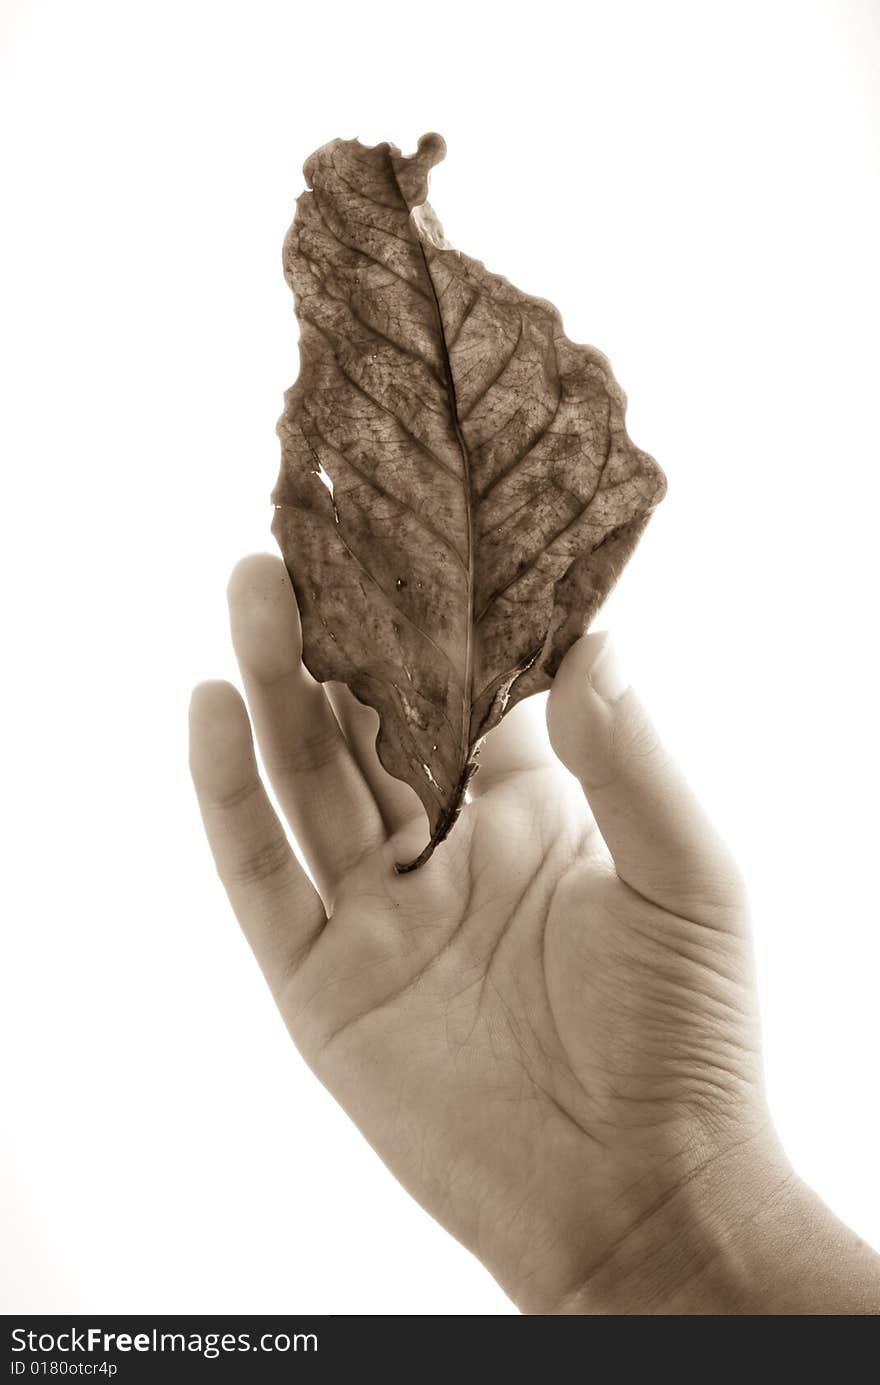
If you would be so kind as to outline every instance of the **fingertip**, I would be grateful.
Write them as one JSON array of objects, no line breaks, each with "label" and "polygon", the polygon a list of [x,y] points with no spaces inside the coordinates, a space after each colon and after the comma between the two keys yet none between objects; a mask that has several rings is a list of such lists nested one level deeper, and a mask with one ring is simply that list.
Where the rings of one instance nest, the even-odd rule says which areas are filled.
[{"label": "fingertip", "polygon": [[297,608],[288,573],[281,559],[269,554],[254,554],[242,559],[233,569],[227,588],[232,638],[237,657],[244,673],[262,682],[271,682],[296,671],[301,661],[302,641]]},{"label": "fingertip", "polygon": [[549,728],[563,715],[573,710],[591,688],[591,672],[603,657],[610,644],[610,635],[606,630],[583,635],[570,648],[564,657],[554,678],[547,701],[547,719]]},{"label": "fingertip", "polygon": [[555,754],[569,770],[580,775],[586,759],[605,758],[609,749],[609,736],[615,720],[615,709],[629,690],[629,683],[623,671],[609,632],[601,631],[585,635],[574,644],[564,658],[554,680],[547,706],[548,731]]},{"label": "fingertip", "polygon": [[277,555],[263,552],[246,555],[237,562],[231,571],[227,586],[227,598],[231,605],[248,598],[256,591],[260,591],[277,584],[283,580],[288,581],[284,563]]},{"label": "fingertip", "polygon": [[558,701],[585,690],[594,691],[608,706],[616,703],[629,690],[629,681],[624,672],[614,643],[608,630],[585,635],[575,642],[564,658],[555,678],[551,694]]},{"label": "fingertip", "polygon": [[193,688],[190,701],[189,714],[191,724],[201,727],[210,727],[228,722],[233,723],[237,717],[247,716],[242,697],[236,688],[228,680],[203,680]]},{"label": "fingertip", "polygon": [[553,685],[558,687],[561,674],[567,677],[577,676],[588,677],[590,668],[600,656],[610,641],[610,633],[606,630],[588,632],[575,641],[562,660]]},{"label": "fingertip", "polygon": [[254,761],[251,728],[244,701],[234,686],[224,680],[211,680],[198,684],[192,691],[189,710],[190,746],[190,767],[198,787],[213,797],[227,792],[231,780],[240,779],[244,770],[249,771]]}]

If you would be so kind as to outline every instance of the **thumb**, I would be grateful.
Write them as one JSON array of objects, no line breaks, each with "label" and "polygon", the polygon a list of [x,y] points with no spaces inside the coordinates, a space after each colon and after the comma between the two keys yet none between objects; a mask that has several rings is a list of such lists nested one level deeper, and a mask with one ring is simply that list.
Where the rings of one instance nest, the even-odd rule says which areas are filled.
[{"label": "thumb", "polygon": [[607,633],[585,635],[567,653],[554,680],[546,709],[552,748],[565,766],[579,781],[622,881],[656,905],[699,922],[718,925],[745,917],[743,893],[735,863],[658,736],[648,716],[625,677]]}]

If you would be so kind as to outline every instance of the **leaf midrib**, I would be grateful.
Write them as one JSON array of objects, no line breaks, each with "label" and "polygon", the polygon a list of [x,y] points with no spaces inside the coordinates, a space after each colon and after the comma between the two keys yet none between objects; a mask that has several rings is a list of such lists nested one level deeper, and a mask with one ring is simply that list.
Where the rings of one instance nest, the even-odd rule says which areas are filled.
[{"label": "leaf midrib", "polygon": [[[388,166],[401,200],[409,215],[409,225],[415,236],[433,299],[439,334],[446,387],[452,423],[462,461],[467,525],[467,625],[464,676],[462,682],[462,722],[460,748],[460,765],[463,773],[471,754],[470,732],[473,703],[474,621],[475,587],[473,500],[470,453],[461,428],[452,368],[440,303],[421,235],[412,218],[413,211],[400,186],[389,149],[388,154]],[[449,807],[455,808],[454,801]]]}]

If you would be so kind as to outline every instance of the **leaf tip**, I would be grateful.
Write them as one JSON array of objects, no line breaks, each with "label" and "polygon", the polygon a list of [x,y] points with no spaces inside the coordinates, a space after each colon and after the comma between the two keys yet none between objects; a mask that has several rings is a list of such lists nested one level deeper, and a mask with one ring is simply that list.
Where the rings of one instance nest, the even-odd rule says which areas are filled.
[{"label": "leaf tip", "polygon": [[447,151],[447,146],[443,137],[438,133],[433,131],[424,133],[419,139],[417,145],[417,153],[420,158],[430,160],[430,166],[434,166],[445,159]]}]

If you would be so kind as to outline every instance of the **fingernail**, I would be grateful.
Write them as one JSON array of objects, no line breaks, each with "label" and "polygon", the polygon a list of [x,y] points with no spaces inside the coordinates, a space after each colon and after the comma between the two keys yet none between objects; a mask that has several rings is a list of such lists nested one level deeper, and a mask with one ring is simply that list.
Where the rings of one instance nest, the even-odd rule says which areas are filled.
[{"label": "fingernail", "polygon": [[592,688],[606,703],[613,704],[625,693],[629,685],[620,665],[610,637],[606,638],[589,671],[588,676]]}]

